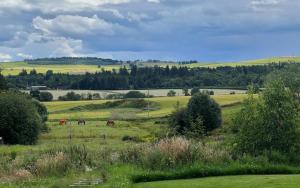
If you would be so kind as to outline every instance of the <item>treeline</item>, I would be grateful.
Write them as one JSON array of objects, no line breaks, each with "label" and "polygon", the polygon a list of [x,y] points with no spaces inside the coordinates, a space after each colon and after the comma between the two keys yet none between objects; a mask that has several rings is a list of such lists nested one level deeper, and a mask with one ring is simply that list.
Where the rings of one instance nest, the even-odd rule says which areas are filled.
[{"label": "treeline", "polygon": [[63,64],[61,65],[68,64],[75,64],[94,65],[117,65],[122,64],[122,62],[117,60],[107,59],[92,57],[60,57],[58,58],[48,58],[30,59],[25,59],[24,61],[30,64],[51,65],[49,64]]},{"label": "treeline", "polygon": [[194,68],[190,69],[186,67],[165,67],[165,68],[156,66],[152,67],[142,67],[140,68],[135,65],[131,65],[130,70],[123,66],[118,70],[107,71],[103,70],[94,74],[88,73],[84,75],[55,74],[50,70],[45,74],[39,74],[34,71],[30,71],[30,73],[23,71],[17,76],[8,76],[7,79],[9,87],[24,88],[35,85],[44,85],[52,89],[73,89],[96,90],[134,89],[163,88],[190,88],[194,87],[237,88],[245,88],[250,84],[254,84],[261,87],[267,74],[274,71],[286,69],[291,66],[299,67],[300,64],[294,64],[282,63],[280,64],[259,65],[253,66],[222,67],[212,68]]}]

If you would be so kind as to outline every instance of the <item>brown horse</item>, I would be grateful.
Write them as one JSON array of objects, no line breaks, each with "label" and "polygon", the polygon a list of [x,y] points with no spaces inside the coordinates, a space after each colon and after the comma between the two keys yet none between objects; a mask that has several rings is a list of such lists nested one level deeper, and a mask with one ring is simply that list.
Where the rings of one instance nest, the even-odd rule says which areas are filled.
[{"label": "brown horse", "polygon": [[67,119],[62,119],[59,121],[59,125],[66,125],[67,123]]},{"label": "brown horse", "polygon": [[108,120],[106,125],[110,127],[114,127],[115,126],[115,122],[112,120]]},{"label": "brown horse", "polygon": [[85,125],[86,123],[87,122],[83,119],[79,119],[78,121],[78,125],[83,125],[81,124]]}]

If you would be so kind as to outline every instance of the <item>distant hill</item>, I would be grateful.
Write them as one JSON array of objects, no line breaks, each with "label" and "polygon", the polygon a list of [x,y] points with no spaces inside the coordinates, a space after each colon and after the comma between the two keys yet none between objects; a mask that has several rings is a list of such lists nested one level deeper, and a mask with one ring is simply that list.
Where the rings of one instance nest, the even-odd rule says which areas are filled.
[{"label": "distant hill", "polygon": [[117,65],[122,63],[122,62],[117,60],[107,59],[92,57],[61,57],[59,58],[48,58],[30,59],[25,59],[24,61],[29,64],[44,65]]}]

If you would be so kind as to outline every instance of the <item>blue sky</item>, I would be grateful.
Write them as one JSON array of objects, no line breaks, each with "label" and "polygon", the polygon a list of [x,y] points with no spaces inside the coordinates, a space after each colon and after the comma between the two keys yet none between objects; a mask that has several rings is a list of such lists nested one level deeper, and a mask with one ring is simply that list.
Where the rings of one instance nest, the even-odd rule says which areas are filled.
[{"label": "blue sky", "polygon": [[278,56],[293,56],[300,55],[300,0],[0,0],[0,61],[20,60],[24,58],[54,57],[67,56],[93,56],[125,60],[145,59],[178,60],[221,61],[233,61]]}]

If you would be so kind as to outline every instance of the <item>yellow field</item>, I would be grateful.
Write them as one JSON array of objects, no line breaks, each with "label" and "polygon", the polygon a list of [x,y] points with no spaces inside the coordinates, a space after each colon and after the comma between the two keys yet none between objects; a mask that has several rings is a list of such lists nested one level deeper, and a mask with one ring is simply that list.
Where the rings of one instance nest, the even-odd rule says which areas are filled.
[{"label": "yellow field", "polygon": [[[102,66],[99,69],[97,65],[36,65],[30,64],[23,62],[5,62],[0,64],[0,70],[1,68],[4,75],[16,75],[20,73],[23,69],[28,71],[35,69],[39,73],[46,73],[47,70],[53,70],[54,73],[59,73],[82,74],[88,72],[93,73],[99,71],[103,68],[106,70],[119,69],[121,65],[114,65]],[[190,68],[201,67],[215,67],[226,66],[257,65],[261,65],[270,63],[289,62],[293,62],[297,63],[300,62],[300,57],[276,57],[272,58],[269,58],[252,60],[236,62],[202,62],[191,64],[184,65],[180,65],[175,63],[140,63],[137,65],[141,67],[148,66],[155,66],[166,67],[167,65],[172,66],[186,66]]]},{"label": "yellow field", "polygon": [[34,69],[39,73],[45,73],[49,70],[53,70],[54,73],[61,73],[80,74],[84,74],[85,72],[89,72],[93,73],[98,71],[99,72],[103,68],[106,70],[119,69],[120,66],[105,66],[98,68],[98,66],[96,65],[36,65],[30,64],[23,62],[8,62],[4,63],[0,63],[0,67],[2,70],[2,74],[6,76],[9,75],[15,75],[19,74],[22,70],[26,70],[28,73],[32,70]]}]

